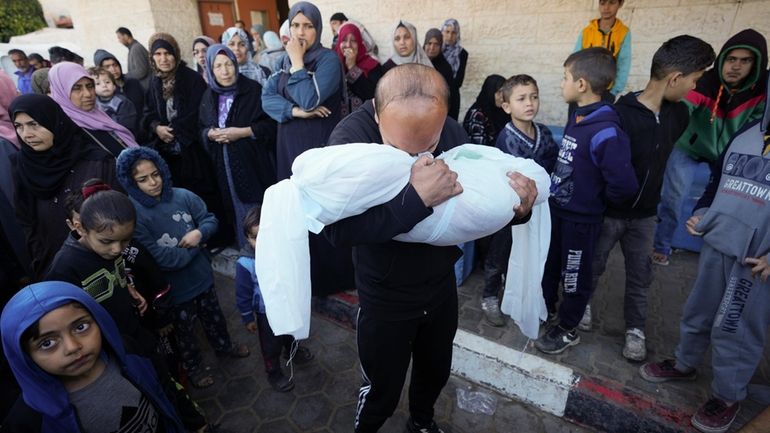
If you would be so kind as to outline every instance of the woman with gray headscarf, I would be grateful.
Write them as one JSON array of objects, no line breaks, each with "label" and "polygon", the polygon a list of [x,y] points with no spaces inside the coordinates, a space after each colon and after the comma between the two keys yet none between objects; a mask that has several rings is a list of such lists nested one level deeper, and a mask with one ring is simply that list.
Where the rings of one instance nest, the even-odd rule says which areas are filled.
[{"label": "woman with gray headscarf", "polygon": [[443,36],[441,31],[435,28],[427,30],[424,40],[423,48],[425,52],[430,59],[434,67],[444,78],[450,90],[450,103],[448,112],[448,116],[456,120],[459,113],[459,103],[460,101],[459,88],[456,84],[452,68],[442,53]]},{"label": "woman with gray headscarf", "polygon": [[249,41],[246,32],[242,29],[235,27],[230,27],[222,34],[222,43],[228,47],[235,55],[238,63],[238,67],[241,74],[255,81],[264,86],[271,72],[267,68],[261,67],[253,62],[249,53]]},{"label": "woman with gray headscarf", "polygon": [[459,91],[464,81],[465,70],[467,65],[468,53],[461,45],[460,23],[455,19],[447,19],[442,26],[443,44],[443,54],[453,71],[454,83],[458,90],[457,98],[456,111],[452,111],[453,107],[450,108],[449,116],[456,119],[459,114],[459,108],[460,104],[459,95]]},{"label": "woman with gray headscarf", "polygon": [[384,73],[396,66],[408,63],[419,63],[428,66],[433,67],[432,63],[418,42],[416,30],[415,26],[408,22],[401,20],[396,26],[393,33],[393,45],[394,53],[388,61],[383,66]]},{"label": "woman with gray headscarf", "polygon": [[263,41],[266,48],[259,53],[259,65],[266,67],[272,72],[279,70],[282,62],[282,58],[285,54],[285,48],[278,34],[272,31],[268,31],[264,33]]}]

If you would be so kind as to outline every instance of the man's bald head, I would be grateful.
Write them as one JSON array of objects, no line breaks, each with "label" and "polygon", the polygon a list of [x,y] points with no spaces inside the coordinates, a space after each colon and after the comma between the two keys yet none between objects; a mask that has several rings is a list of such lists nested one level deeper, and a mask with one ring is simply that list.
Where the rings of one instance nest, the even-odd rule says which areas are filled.
[{"label": "man's bald head", "polygon": [[438,144],[448,111],[449,91],[444,79],[435,69],[419,64],[405,64],[392,69],[379,81],[375,95],[375,117],[384,143],[395,147],[413,155],[425,152],[433,152]]},{"label": "man's bald head", "polygon": [[411,63],[395,67],[386,73],[377,84],[375,95],[375,107],[378,115],[393,102],[412,102],[416,100],[433,101],[443,105],[448,111],[449,101],[449,89],[445,80],[435,69],[421,64]]}]

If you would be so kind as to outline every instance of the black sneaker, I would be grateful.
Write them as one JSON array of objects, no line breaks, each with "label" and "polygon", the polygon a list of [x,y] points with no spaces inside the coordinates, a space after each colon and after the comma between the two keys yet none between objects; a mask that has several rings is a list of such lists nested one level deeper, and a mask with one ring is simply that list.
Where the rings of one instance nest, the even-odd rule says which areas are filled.
[{"label": "black sneaker", "polygon": [[535,341],[535,347],[542,352],[549,354],[557,354],[561,353],[569,347],[579,344],[580,338],[575,329],[567,330],[558,325],[551,328],[542,336]]},{"label": "black sneaker", "polygon": [[414,422],[410,416],[406,424],[406,431],[409,433],[444,433],[444,431],[438,427],[438,425],[432,420],[429,425],[426,426],[420,425]]},{"label": "black sneaker", "polygon": [[279,392],[288,392],[294,388],[294,383],[292,379],[286,377],[280,369],[273,372],[268,373],[268,382],[273,389]]}]

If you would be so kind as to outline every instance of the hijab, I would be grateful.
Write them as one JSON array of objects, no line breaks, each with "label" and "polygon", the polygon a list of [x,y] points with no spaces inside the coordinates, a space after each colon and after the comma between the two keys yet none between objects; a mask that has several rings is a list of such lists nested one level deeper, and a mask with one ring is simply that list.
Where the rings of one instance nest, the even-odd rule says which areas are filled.
[{"label": "hijab", "polygon": [[[70,119],[60,105],[48,96],[36,94],[25,94],[14,99],[8,110],[13,120],[20,113],[25,113],[54,135],[53,147],[41,152],[34,151],[29,145],[22,145],[18,161],[18,170],[19,186],[31,192],[33,196],[45,199],[53,197],[58,191],[74,166],[82,160],[98,160],[109,157],[108,153],[92,144],[85,136],[81,128]],[[23,143],[22,138],[17,134],[19,142]]]},{"label": "hijab", "polygon": [[[221,94],[231,95],[235,93],[237,89],[237,83],[239,72],[239,68],[235,54],[226,46],[222,44],[217,44],[210,46],[206,53],[206,73],[209,87],[216,93]],[[213,64],[216,57],[221,54],[226,55],[233,63],[235,70],[235,74],[236,80],[232,85],[224,87],[218,83],[213,73]]]},{"label": "hijab", "polygon": [[379,62],[367,53],[367,50],[363,42],[362,35],[357,26],[353,25],[344,25],[340,27],[338,34],[339,35],[335,49],[336,52],[339,57],[344,68],[347,70],[346,61],[341,46],[347,35],[352,34],[358,48],[356,60],[356,66],[363,71],[364,76],[367,77],[370,71],[379,66]]},{"label": "hijab", "polygon": [[270,52],[282,50],[284,48],[279,36],[275,32],[271,31],[266,31],[263,37],[263,41],[265,45],[266,52]]},{"label": "hijab", "polygon": [[452,68],[453,76],[456,76],[460,66],[460,61],[459,56],[462,51],[460,27],[458,21],[455,19],[448,19],[443,23],[442,32],[448,25],[452,25],[457,34],[456,42],[453,45],[443,44],[443,52],[444,56]]},{"label": "hijab", "polygon": [[241,40],[248,46],[248,40],[249,42],[248,36],[244,30],[236,27],[230,27],[223,33],[222,38],[222,44],[227,45],[234,36],[239,36]]},{"label": "hijab", "polygon": [[409,32],[414,42],[414,49],[413,53],[407,56],[403,56],[399,55],[394,46],[394,53],[391,59],[396,65],[400,65],[410,63],[417,63],[432,67],[434,66],[424,51],[417,38],[417,34],[415,26],[408,22],[401,20],[395,27],[393,31],[393,36],[392,41],[394,39],[399,27],[405,27]]},{"label": "hijab", "polygon": [[16,87],[12,79],[4,72],[0,70],[0,137],[10,142],[15,146],[17,150],[20,148],[20,142],[17,137],[13,123],[8,110],[13,100],[18,94]]},{"label": "hijab", "polygon": [[49,73],[49,79],[51,90],[51,96],[61,107],[68,116],[79,126],[86,129],[99,130],[115,133],[127,147],[134,147],[138,145],[133,135],[128,129],[114,121],[104,112],[95,105],[92,110],[86,111],[76,106],[70,99],[71,89],[76,82],[83,78],[93,80],[83,66],[69,62],[62,62],[54,66]]},{"label": "hijab", "polygon": [[38,94],[47,95],[50,93],[50,85],[48,77],[50,70],[49,66],[45,68],[42,68],[33,72],[31,85],[34,92]]},{"label": "hijab", "polygon": [[[431,39],[436,39],[439,45],[443,45],[443,35],[441,31],[435,28],[431,28],[426,32],[424,40],[423,45],[427,44]],[[443,53],[438,53],[441,54]]]},{"label": "hijab", "polygon": [[[159,32],[152,35],[149,40],[150,50],[149,52],[151,68],[156,76],[161,79],[162,85],[162,94],[165,101],[173,96],[175,83],[176,73],[182,61],[180,55],[179,45],[174,37],[166,33]],[[153,54],[160,48],[165,49],[175,57],[175,64],[171,71],[165,72],[159,70],[153,59]]]},{"label": "hijab", "polygon": [[[323,52],[323,48],[321,44],[321,40],[323,24],[320,12],[316,6],[309,2],[301,1],[293,5],[289,12],[289,23],[291,23],[298,13],[302,13],[313,25],[316,31],[316,37],[314,42],[306,51],[303,57],[303,60],[307,69],[312,70],[316,61]],[[289,55],[284,58],[283,69],[288,71],[291,66]],[[289,25],[289,31],[291,31],[291,25]]]},{"label": "hijab", "polygon": [[497,131],[501,131],[510,120],[510,116],[501,108],[496,106],[495,101],[495,95],[505,82],[505,78],[497,74],[493,74],[486,77],[481,89],[475,101],[470,108],[470,110],[476,109],[481,111],[486,115],[489,120],[495,127]]}]

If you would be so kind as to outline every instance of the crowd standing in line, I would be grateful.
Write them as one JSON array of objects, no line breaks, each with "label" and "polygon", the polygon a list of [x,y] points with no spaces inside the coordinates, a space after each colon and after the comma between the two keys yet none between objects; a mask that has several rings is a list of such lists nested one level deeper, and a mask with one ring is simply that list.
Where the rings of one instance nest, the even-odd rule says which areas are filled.
[{"label": "crowd standing in line", "polygon": [[[460,92],[470,56],[461,43],[460,21],[450,18],[428,30],[421,44],[415,26],[400,19],[392,33],[393,56],[380,65],[376,43],[363,24],[338,11],[328,21],[334,37],[331,49],[321,46],[323,22],[319,9],[310,2],[295,2],[278,34],[240,21],[216,38],[201,35],[192,42],[195,65],[186,66],[174,36],[156,32],[143,47],[124,26],[116,30],[117,39],[129,50],[126,71],[114,55],[100,48],[93,55],[94,67],[86,71],[80,56],[59,46],[49,49],[49,58],[10,49],[17,82],[0,72],[0,276],[4,288],[2,316],[4,415],[21,392],[24,398],[3,424],[13,431],[44,431],[115,430],[127,422],[121,407],[144,409],[130,421],[168,431],[214,431],[180,382],[203,388],[215,382],[193,331],[196,317],[216,354],[238,358],[250,356],[247,346],[231,340],[214,286],[210,255],[232,244],[238,247],[235,302],[246,330],[258,335],[268,383],[277,391],[290,391],[295,380],[280,367],[282,355],[299,364],[311,362],[314,354],[288,336],[276,336],[270,327],[254,267],[254,250],[265,189],[292,175],[292,161],[305,150],[343,143],[386,143],[417,157],[408,185],[392,201],[331,225],[310,239],[312,292],[318,296],[355,288],[359,291],[358,352],[363,375],[354,425],[356,432],[377,431],[395,410],[411,363],[408,432],[442,432],[433,419],[433,406],[449,376],[458,311],[454,263],[473,250],[392,241],[431,214],[434,207],[463,191],[456,174],[433,156],[465,142],[493,146],[511,155],[532,159],[551,174],[551,236],[542,284],[549,316],[534,347],[546,354],[563,353],[593,327],[590,301],[614,244],[620,242],[626,265],[624,358],[646,360],[646,301],[654,264],[668,265],[682,201],[698,163],[710,163],[712,179],[685,228],[705,240],[696,281],[684,309],[676,358],[642,365],[640,375],[649,381],[692,380],[708,346],[712,345],[713,395],[692,417],[693,426],[704,432],[725,432],[734,420],[762,354],[770,318],[767,281],[770,271],[764,198],[750,195],[768,184],[758,176],[768,159],[767,42],[762,34],[748,28],[729,38],[717,55],[705,41],[686,35],[667,40],[653,56],[649,81],[643,90],[624,94],[631,63],[631,30],[616,16],[624,0],[599,0],[599,15],[579,33],[574,53],[565,60],[561,94],[570,108],[563,140],[556,144],[548,127],[534,120],[540,107],[538,81],[529,75],[490,75],[459,125]],[[479,242],[485,280],[480,308],[490,325],[505,326],[499,298],[511,248],[510,225]],[[509,182],[523,201],[511,224],[526,224],[536,193],[532,181],[515,172]],[[75,340],[81,349],[77,359],[67,349]]]}]

